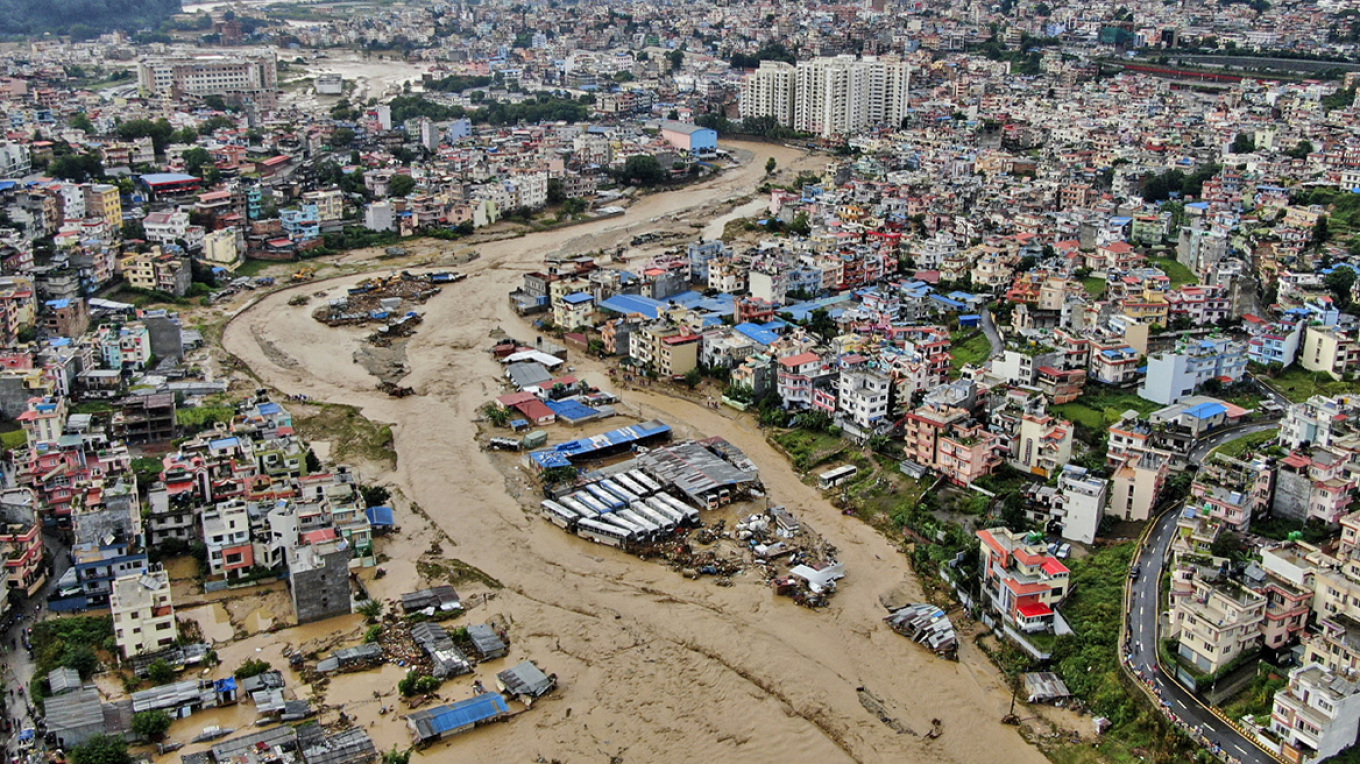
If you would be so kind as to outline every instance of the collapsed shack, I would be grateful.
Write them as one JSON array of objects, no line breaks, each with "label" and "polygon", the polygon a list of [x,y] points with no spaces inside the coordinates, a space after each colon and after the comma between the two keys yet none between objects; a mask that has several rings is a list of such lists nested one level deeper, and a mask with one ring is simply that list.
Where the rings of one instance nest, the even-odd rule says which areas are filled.
[{"label": "collapsed shack", "polygon": [[472,625],[467,628],[467,633],[472,645],[480,660],[486,661],[506,656],[508,650],[508,645],[503,632],[498,632],[492,625],[483,623]]},{"label": "collapsed shack", "polygon": [[403,612],[408,615],[419,613],[427,617],[435,617],[439,614],[443,617],[461,612],[463,608],[461,600],[454,587],[447,585],[441,585],[402,594],[400,597]]},{"label": "collapsed shack", "polygon": [[1060,677],[1052,672],[1030,672],[1022,675],[1025,693],[1029,703],[1043,702],[1060,705],[1071,697],[1071,693]]},{"label": "collapsed shack", "polygon": [[925,603],[916,603],[894,611],[884,619],[894,631],[932,650],[936,655],[957,661],[957,636],[951,621],[943,610],[936,606]]},{"label": "collapsed shack", "polygon": [[555,674],[547,675],[532,661],[526,660],[519,664],[496,675],[497,684],[501,691],[521,700],[527,707],[531,707],[533,701],[553,691],[557,685],[557,678]]},{"label": "collapsed shack", "polygon": [[426,653],[432,664],[432,676],[443,679],[473,672],[472,663],[462,651],[457,648],[449,634],[441,625],[431,622],[420,622],[411,628],[411,635],[416,644]]},{"label": "collapsed shack", "polygon": [[330,658],[324,659],[318,663],[317,670],[322,673],[360,671],[378,666],[385,662],[385,656],[382,646],[377,643],[366,643],[355,646],[336,650]]}]

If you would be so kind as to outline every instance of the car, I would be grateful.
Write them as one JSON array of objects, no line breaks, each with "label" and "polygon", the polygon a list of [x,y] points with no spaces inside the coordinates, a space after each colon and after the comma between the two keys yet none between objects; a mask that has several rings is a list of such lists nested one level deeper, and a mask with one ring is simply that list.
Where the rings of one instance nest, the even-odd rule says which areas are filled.
[{"label": "car", "polygon": [[1064,543],[1057,549],[1056,556],[1060,559],[1066,559],[1070,557],[1072,549],[1071,544]]},{"label": "car", "polygon": [[1141,573],[1141,565],[1134,565],[1130,572],[1131,579],[1136,580],[1138,579]]}]

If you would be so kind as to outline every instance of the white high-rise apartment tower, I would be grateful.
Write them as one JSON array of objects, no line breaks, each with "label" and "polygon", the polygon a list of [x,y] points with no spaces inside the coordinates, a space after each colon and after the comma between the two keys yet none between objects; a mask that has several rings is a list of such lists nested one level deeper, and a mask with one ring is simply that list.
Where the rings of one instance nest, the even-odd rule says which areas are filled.
[{"label": "white high-rise apartment tower", "polygon": [[762,61],[758,69],[748,75],[743,83],[740,114],[743,118],[774,117],[782,126],[793,126],[794,93],[796,73],[794,65],[780,61]]},{"label": "white high-rise apartment tower", "polygon": [[818,58],[798,63],[796,67],[780,62],[763,61],[760,68],[748,76],[744,84],[741,114],[745,117],[773,116],[783,125],[825,137],[848,135],[879,125],[898,126],[907,112],[910,77],[910,65],[895,58],[866,57],[859,60],[850,54],[830,58]]}]

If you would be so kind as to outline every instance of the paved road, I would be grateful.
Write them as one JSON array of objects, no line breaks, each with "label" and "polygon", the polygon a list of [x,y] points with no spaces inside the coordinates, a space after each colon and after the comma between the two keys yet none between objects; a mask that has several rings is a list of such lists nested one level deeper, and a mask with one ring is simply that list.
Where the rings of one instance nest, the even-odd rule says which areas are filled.
[{"label": "paved road", "polygon": [[[1173,714],[1182,721],[1199,728],[1206,736],[1244,764],[1275,764],[1275,760],[1238,732],[1210,713],[1180,685],[1166,678],[1157,666],[1157,658],[1160,611],[1158,589],[1174,535],[1180,506],[1164,513],[1157,519],[1146,544],[1135,561],[1142,573],[1133,584],[1130,610],[1128,614],[1129,654],[1135,673],[1152,679],[1153,688],[1162,701],[1164,711]],[[1225,442],[1278,426],[1276,422],[1263,422],[1211,437],[1192,450],[1191,458],[1194,463],[1201,463],[1209,451]]]},{"label": "paved road", "polygon": [[[36,726],[33,711],[29,706],[27,692],[36,667],[32,657],[22,646],[22,634],[25,629],[32,627],[35,621],[51,616],[46,607],[46,599],[55,587],[55,583],[70,565],[69,550],[61,540],[52,534],[44,533],[43,538],[46,550],[52,555],[54,572],[36,595],[28,599],[23,616],[9,627],[0,632],[0,643],[7,651],[3,656],[3,666],[0,670],[0,691],[8,695],[10,691],[20,687],[25,689],[24,699],[17,696],[8,697],[3,701],[6,711],[19,728]],[[5,747],[7,761],[11,752]],[[16,648],[9,648],[12,641]],[[34,611],[35,606],[40,608],[38,612]]]},{"label": "paved road", "polygon": [[987,337],[991,345],[991,354],[988,358],[993,358],[1000,355],[1004,349],[1004,343],[988,309],[984,308],[981,313],[980,325],[982,330]]}]

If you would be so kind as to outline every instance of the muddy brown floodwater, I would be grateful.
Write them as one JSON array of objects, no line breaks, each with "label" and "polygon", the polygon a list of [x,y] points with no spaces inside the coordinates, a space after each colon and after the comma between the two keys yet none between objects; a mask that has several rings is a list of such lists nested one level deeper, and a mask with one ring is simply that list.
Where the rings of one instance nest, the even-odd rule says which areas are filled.
[{"label": "muddy brown floodwater", "polygon": [[[686,222],[703,223],[697,209],[754,192],[770,155],[785,172],[818,168],[824,160],[784,147],[746,143],[755,159],[713,181],[640,200],[625,216],[565,230],[479,245],[482,258],[461,269],[470,277],[424,305],[426,320],[407,347],[413,397],[393,400],[376,391],[373,378],[351,358],[366,331],[329,329],[312,319],[308,307],[287,306],[290,290],[274,293],[241,312],[225,331],[224,346],[280,391],[359,406],[368,418],[393,424],[399,466],[388,479],[427,512],[457,546],[444,552],[483,570],[506,585],[474,620],[496,616],[511,623],[511,662],[529,657],[560,678],[560,692],[510,723],[480,729],[418,755],[430,760],[527,761],[543,758],[571,761],[700,762],[1044,762],[1044,757],[1000,721],[1011,697],[985,658],[969,641],[957,663],[938,660],[885,626],[879,596],[892,589],[920,592],[905,558],[875,530],[836,511],[770,448],[752,422],[695,404],[649,393],[625,392],[625,402],[674,423],[728,438],[754,458],[774,501],[794,508],[839,550],[849,574],[828,609],[811,612],[754,584],[723,588],[579,539],[525,513],[503,476],[475,441],[477,408],[500,393],[498,366],[485,351],[497,328],[525,337],[527,327],[510,309],[505,295],[550,252],[578,253],[614,246],[690,211]],[[388,716],[372,729],[382,744],[404,739],[400,724]],[[860,687],[881,703],[887,722],[865,709]],[[353,278],[302,286],[306,292],[343,289]],[[923,738],[937,717],[945,727],[940,739]],[[549,429],[554,443],[574,435],[559,424]],[[446,685],[445,699],[468,696],[459,686]],[[421,553],[422,548],[386,550],[393,558]],[[369,686],[391,679],[390,672],[370,677]],[[602,374],[590,373],[592,383],[607,385]]]}]

